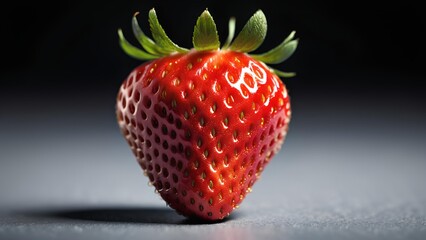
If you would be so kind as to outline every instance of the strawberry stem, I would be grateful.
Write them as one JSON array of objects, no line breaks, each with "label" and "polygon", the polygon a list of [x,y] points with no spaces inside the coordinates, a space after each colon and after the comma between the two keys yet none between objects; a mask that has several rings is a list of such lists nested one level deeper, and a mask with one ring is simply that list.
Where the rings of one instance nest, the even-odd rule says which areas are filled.
[{"label": "strawberry stem", "polygon": [[[141,29],[137,20],[138,13],[135,13],[132,19],[132,29],[135,36],[143,49],[139,49],[128,42],[125,38],[120,28],[118,31],[119,43],[124,52],[130,56],[142,60],[150,60],[170,55],[177,52],[182,53],[188,52],[189,50],[181,47],[174,43],[167,35],[158,20],[155,10],[151,9],[149,12],[149,21],[152,37],[154,39],[149,38]],[[228,26],[229,30],[228,36],[222,48],[245,53],[251,52],[257,49],[263,42],[266,36],[267,28],[267,21],[263,12],[259,9],[247,22],[233,42],[236,22],[235,18],[230,18]],[[193,33],[193,46],[198,51],[207,51],[218,50],[220,47],[220,43],[215,22],[206,8],[197,20]],[[289,35],[283,42],[276,47],[264,53],[258,54],[248,54],[253,58],[267,64],[277,64],[282,62],[289,58],[296,50],[298,43],[298,39],[293,40],[296,31],[292,31]],[[289,72],[284,72],[271,68],[274,73],[282,77],[290,77],[295,76],[295,73]]]}]

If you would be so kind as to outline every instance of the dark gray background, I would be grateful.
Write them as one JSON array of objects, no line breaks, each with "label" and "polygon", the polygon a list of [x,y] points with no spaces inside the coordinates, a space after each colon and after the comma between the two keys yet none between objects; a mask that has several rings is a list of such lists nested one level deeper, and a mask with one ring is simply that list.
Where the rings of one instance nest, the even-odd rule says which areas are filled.
[{"label": "dark gray background", "polygon": [[[3,9],[1,26],[7,37],[2,38],[2,58],[8,61],[1,65],[0,124],[0,239],[186,239],[190,238],[229,239],[426,239],[426,121],[423,58],[425,52],[423,31],[426,24],[420,7],[407,3],[385,4],[375,1],[339,2],[327,1],[303,1],[283,2],[280,8],[268,1],[238,1],[181,1],[173,3],[162,1],[93,1],[88,2],[64,1],[53,4],[41,2],[16,2]],[[207,6],[215,19],[223,39],[226,35],[227,18],[237,16],[237,30],[257,8],[263,9],[269,21],[269,31],[263,50],[278,44],[293,28],[299,32],[300,47],[292,58],[277,68],[298,73],[296,78],[284,80],[292,98],[293,117],[286,142],[281,152],[274,158],[241,206],[226,221],[214,224],[190,221],[176,214],[154,193],[120,134],[115,121],[114,109],[115,95],[122,80],[139,62],[126,57],[117,46],[116,28],[122,27],[130,41],[130,19],[134,11],[141,11],[140,22],[145,23],[147,11],[154,6],[165,29],[176,42],[184,46],[190,46],[190,36],[196,18]]]}]

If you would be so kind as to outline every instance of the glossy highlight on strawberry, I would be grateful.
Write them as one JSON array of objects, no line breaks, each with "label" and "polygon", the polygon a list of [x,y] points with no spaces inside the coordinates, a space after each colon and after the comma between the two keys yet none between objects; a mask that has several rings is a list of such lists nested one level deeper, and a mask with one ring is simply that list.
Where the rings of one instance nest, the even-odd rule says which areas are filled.
[{"label": "glossy highlight on strawberry", "polygon": [[230,21],[230,35],[221,50],[214,22],[208,11],[204,11],[198,20],[194,30],[194,49],[189,50],[179,47],[169,39],[159,24],[154,10],[151,10],[149,20],[154,41],[147,37],[140,29],[135,16],[133,20],[133,29],[144,50],[138,49],[127,42],[119,30],[120,44],[129,55],[145,60],[151,60],[135,68],[123,83],[118,93],[116,109],[119,127],[148,179],[168,205],[182,215],[209,220],[219,220],[229,215],[243,200],[261,174],[263,169],[280,149],[286,136],[291,115],[289,96],[284,85],[277,75],[290,75],[283,72],[272,69],[263,63],[286,58],[294,52],[298,41],[292,40],[294,33],[285,40],[287,44],[295,45],[286,48],[285,57],[273,50],[265,54],[251,56],[245,52],[256,49],[264,39],[252,40],[250,24],[266,24],[263,13],[259,10],[251,19],[232,43],[234,19]]}]

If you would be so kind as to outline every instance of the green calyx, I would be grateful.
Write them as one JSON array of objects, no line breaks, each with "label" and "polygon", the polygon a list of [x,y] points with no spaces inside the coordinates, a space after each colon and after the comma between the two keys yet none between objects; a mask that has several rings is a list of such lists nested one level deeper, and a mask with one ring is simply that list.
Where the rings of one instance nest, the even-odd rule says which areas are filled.
[{"label": "green calyx", "polygon": [[[227,38],[221,49],[215,22],[206,8],[197,20],[193,33],[193,48],[198,51],[203,51],[228,50],[249,53],[257,49],[263,42],[266,36],[267,28],[267,23],[266,18],[263,12],[259,10],[250,18],[234,40],[235,28],[235,18],[231,18],[229,22],[229,32]],[[160,24],[157,17],[155,10],[151,9],[149,12],[149,22],[152,38],[148,37],[141,29],[137,20],[138,13],[135,13],[132,20],[132,29],[135,36],[142,48],[135,47],[125,39],[121,29],[118,29],[119,43],[124,52],[130,56],[140,60],[150,60],[163,57],[175,53],[184,53],[189,52],[189,49],[180,47],[169,38]],[[248,54],[253,58],[267,64],[278,64],[289,58],[295,51],[298,44],[298,40],[294,38],[295,32],[293,31],[283,42],[276,47],[264,53],[258,54]],[[293,77],[295,73],[285,72],[270,68],[277,75],[283,77]]]}]

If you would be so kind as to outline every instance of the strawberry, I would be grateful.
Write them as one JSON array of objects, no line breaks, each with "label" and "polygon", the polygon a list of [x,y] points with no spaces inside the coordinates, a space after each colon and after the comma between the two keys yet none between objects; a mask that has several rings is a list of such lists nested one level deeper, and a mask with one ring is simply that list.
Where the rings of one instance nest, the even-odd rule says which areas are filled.
[{"label": "strawberry", "polygon": [[121,47],[129,55],[141,60],[150,60],[132,71],[119,90],[116,109],[119,126],[145,174],[166,203],[182,215],[209,220],[219,220],[229,215],[243,200],[266,166],[282,145],[287,132],[291,112],[289,98],[286,88],[278,76],[288,77],[294,75],[268,67],[265,63],[275,64],[284,61],[295,51],[297,44],[293,32],[277,47],[263,54],[247,54],[260,46],[266,36],[266,18],[261,10],[256,12],[233,41],[235,20],[231,17],[228,38],[221,49],[215,23],[209,12],[205,10],[198,19],[194,29],[193,40],[194,48],[190,50],[180,47],[171,41],[158,21],[156,13],[153,8],[148,14],[153,40],[143,33],[134,14],[132,25],[134,33],[143,48],[139,49],[129,43],[124,37],[121,30],[118,31]]}]

